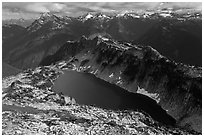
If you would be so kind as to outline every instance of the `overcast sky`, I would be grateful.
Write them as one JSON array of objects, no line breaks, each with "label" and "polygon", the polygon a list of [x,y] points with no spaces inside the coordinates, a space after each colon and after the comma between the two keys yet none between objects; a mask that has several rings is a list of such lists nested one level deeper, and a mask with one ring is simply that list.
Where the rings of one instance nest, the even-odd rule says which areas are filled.
[{"label": "overcast sky", "polygon": [[178,3],[170,3],[152,2],[154,3],[147,2],[141,3],[143,2],[132,2],[128,3],[118,2],[82,2],[84,3],[76,2],[77,3],[71,2],[66,2],[68,3],[62,2],[31,2],[3,2],[2,5],[2,18],[3,20],[8,19],[12,19],[23,18],[27,19],[32,18],[36,18],[40,16],[40,13],[45,12],[50,12],[61,15],[73,16],[77,16],[85,14],[88,12],[100,12],[115,13],[128,11],[132,10],[137,11],[149,9],[157,9],[163,7],[170,7],[176,9],[181,9],[185,8],[190,9],[201,10],[202,8],[202,3],[197,3],[199,2],[192,3],[188,2],[186,3],[182,2]]}]

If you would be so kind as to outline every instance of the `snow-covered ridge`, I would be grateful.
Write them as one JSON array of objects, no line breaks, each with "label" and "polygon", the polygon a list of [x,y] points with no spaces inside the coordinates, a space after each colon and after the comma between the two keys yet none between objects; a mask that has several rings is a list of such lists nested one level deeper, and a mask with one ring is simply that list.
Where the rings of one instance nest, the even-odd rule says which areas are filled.
[{"label": "snow-covered ridge", "polygon": [[43,25],[49,22],[53,22],[52,29],[52,30],[59,29],[63,28],[63,27],[73,21],[73,19],[76,20],[83,22],[93,19],[93,20],[102,21],[106,21],[110,20],[114,18],[122,18],[126,19],[132,17],[130,18],[139,19],[148,19],[167,18],[173,18],[178,20],[179,21],[184,21],[188,19],[197,19],[202,18],[202,13],[196,12],[185,12],[179,13],[181,12],[174,11],[171,9],[165,9],[163,10],[151,11],[141,12],[143,13],[131,12],[127,12],[109,15],[108,15],[105,13],[87,13],[84,15],[77,17],[77,18],[65,16],[60,16],[47,12],[49,13],[42,13],[40,17],[33,22],[31,26],[28,27],[28,31],[32,31],[33,32],[38,30]]}]

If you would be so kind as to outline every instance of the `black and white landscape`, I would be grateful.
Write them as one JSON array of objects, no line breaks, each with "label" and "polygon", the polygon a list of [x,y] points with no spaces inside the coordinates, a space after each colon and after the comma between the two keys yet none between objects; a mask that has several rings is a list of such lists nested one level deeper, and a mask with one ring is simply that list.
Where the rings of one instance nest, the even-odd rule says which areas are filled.
[{"label": "black and white landscape", "polygon": [[2,9],[2,131],[3,135],[100,135],[171,135],[202,134],[202,7],[202,3],[164,3],[160,2],[148,3],[135,2],[131,3],[114,2],[104,3],[97,2],[93,3],[31,3],[2,2]]}]

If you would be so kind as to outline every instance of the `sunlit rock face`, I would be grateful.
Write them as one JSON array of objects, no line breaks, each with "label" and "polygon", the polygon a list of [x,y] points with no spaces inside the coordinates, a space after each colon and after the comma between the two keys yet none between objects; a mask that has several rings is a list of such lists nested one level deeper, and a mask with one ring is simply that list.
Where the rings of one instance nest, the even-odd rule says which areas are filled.
[{"label": "sunlit rock face", "polygon": [[56,54],[49,56],[42,61],[40,65],[47,65],[62,60],[71,59],[76,68],[77,71],[83,71],[94,74],[100,78],[115,84],[132,92],[143,94],[148,96],[155,100],[159,104],[167,111],[167,113],[177,120],[177,125],[178,125],[199,131],[201,131],[201,121],[197,119],[201,119],[201,105],[202,100],[201,93],[202,89],[201,82],[202,84],[201,68],[174,62],[163,56],[153,48],[136,45],[132,45],[128,43],[119,42],[111,40],[107,40],[107,38],[102,38],[96,37],[90,40],[84,37],[80,40],[75,42],[68,42],[57,51]]}]

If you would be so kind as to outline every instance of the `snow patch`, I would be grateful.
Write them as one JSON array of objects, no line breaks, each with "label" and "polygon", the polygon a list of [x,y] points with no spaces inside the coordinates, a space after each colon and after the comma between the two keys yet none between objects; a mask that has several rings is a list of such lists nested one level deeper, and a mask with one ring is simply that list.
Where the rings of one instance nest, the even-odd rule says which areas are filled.
[{"label": "snow patch", "polygon": [[98,68],[94,73],[95,75],[98,71]]},{"label": "snow patch", "polygon": [[87,20],[93,17],[94,16],[89,13],[85,18],[85,20]]},{"label": "snow patch", "polygon": [[123,84],[123,82],[120,78],[116,83],[117,84]]},{"label": "snow patch", "polygon": [[104,37],[102,37],[102,40],[107,41],[109,41],[109,39]]},{"label": "snow patch", "polygon": [[155,93],[150,93],[143,88],[140,88],[138,85],[138,88],[137,93],[145,95],[153,99],[158,103],[160,102],[159,94]]},{"label": "snow patch", "polygon": [[114,76],[113,73],[110,75],[109,74],[109,78],[112,78]]},{"label": "snow patch", "polygon": [[171,14],[165,13],[161,13],[160,16],[165,17],[172,17]]}]

